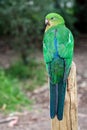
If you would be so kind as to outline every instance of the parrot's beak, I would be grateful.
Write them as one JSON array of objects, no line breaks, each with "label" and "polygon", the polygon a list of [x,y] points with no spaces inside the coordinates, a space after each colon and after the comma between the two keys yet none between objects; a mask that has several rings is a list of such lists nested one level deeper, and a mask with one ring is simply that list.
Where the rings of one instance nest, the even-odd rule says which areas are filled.
[{"label": "parrot's beak", "polygon": [[46,19],[45,21],[45,25],[50,25],[49,20]]}]

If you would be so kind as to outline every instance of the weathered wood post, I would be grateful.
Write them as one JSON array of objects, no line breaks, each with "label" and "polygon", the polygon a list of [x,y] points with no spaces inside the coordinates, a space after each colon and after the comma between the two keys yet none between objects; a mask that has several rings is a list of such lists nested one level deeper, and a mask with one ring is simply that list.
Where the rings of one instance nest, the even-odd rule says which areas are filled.
[{"label": "weathered wood post", "polygon": [[65,101],[64,112],[64,116],[62,121],[57,121],[59,120],[55,117],[53,120],[52,118],[51,126],[51,130],[78,130],[78,126],[77,111],[77,91],[76,76],[76,68],[75,63],[72,63],[72,65],[68,79],[68,84],[67,88]]}]

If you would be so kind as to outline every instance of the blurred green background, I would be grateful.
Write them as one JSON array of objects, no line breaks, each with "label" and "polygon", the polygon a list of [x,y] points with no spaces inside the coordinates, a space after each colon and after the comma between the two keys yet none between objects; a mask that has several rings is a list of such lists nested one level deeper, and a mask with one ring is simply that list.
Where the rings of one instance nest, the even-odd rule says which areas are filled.
[{"label": "blurred green background", "polygon": [[[44,63],[42,58],[39,52],[42,51],[42,41],[44,30],[44,16],[50,12],[56,12],[61,14],[64,18],[68,27],[73,33],[76,39],[79,35],[83,35],[87,33],[87,1],[85,0],[32,0],[0,0],[0,53],[2,57],[1,60],[0,67],[1,65],[0,72],[0,94],[1,98],[0,103],[0,107],[1,111],[3,110],[3,106],[5,106],[7,111],[8,110],[20,109],[22,105],[32,104],[33,101],[29,100],[29,98],[26,93],[32,91],[39,86],[39,87],[43,85],[47,80],[47,76]],[[4,55],[4,60],[2,55],[2,54]],[[7,61],[6,60],[6,59],[11,59]],[[8,55],[8,57],[5,56]]]}]

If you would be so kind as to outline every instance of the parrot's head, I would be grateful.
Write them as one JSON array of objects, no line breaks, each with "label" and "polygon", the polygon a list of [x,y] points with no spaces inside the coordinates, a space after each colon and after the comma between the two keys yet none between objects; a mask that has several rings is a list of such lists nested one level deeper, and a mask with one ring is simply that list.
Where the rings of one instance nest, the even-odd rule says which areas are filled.
[{"label": "parrot's head", "polygon": [[63,18],[63,17],[56,13],[49,13],[45,18],[46,29],[47,31],[50,27],[60,24],[64,24],[65,22]]}]

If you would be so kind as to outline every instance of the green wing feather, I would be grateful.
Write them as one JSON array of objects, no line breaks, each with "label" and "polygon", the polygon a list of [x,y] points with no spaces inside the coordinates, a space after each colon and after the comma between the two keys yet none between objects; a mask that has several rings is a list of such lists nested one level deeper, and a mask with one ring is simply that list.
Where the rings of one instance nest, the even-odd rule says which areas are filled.
[{"label": "green wing feather", "polygon": [[[59,44],[58,49],[60,57],[65,58],[71,58],[73,55],[73,45],[74,41],[73,40],[73,36],[69,29],[68,30],[65,26],[63,27],[59,27],[59,31],[60,29],[59,33],[57,33],[58,40]],[[61,38],[61,36],[62,36],[62,37]]]},{"label": "green wing feather", "polygon": [[48,63],[52,61],[53,57],[53,53],[55,52],[54,43],[53,44],[54,40],[54,36],[52,31],[51,33],[52,29],[50,32],[50,30],[46,32],[45,32],[44,36],[43,45],[43,53],[45,62]]}]

